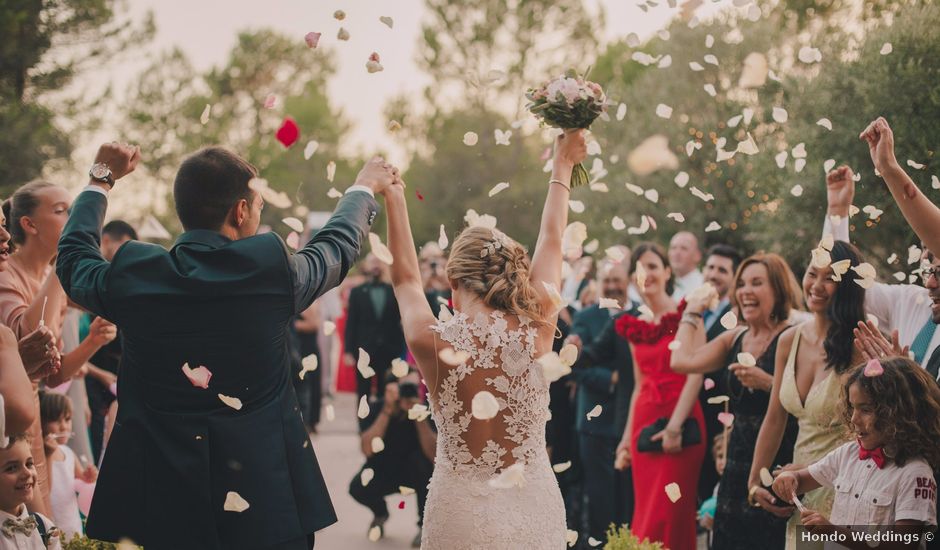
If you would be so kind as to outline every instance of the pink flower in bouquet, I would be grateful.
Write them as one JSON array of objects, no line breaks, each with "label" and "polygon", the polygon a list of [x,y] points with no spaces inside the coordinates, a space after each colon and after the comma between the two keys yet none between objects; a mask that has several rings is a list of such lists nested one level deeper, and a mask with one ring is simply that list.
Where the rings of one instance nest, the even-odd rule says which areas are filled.
[{"label": "pink flower in bouquet", "polygon": [[551,82],[547,89],[547,97],[550,102],[555,103],[562,103],[558,98],[559,93],[564,98],[564,102],[571,105],[581,97],[581,87],[575,78],[560,78]]}]

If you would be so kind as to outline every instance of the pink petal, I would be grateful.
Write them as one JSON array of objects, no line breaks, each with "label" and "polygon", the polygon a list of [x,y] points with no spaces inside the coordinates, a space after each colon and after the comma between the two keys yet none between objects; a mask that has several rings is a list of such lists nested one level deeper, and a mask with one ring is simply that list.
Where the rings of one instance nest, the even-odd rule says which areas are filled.
[{"label": "pink petal", "polygon": [[182,370],[193,386],[204,389],[208,389],[209,382],[212,376],[212,372],[204,366],[200,366],[194,369],[189,367],[188,363],[183,365]]},{"label": "pink petal", "polygon": [[300,238],[298,233],[292,231],[286,238],[286,244],[295,250],[299,249],[300,242]]},{"label": "pink petal", "polygon": [[878,359],[873,359],[869,361],[864,369],[863,374],[867,377],[873,377],[882,375],[884,371],[883,367]]},{"label": "pink petal", "polygon": [[319,40],[321,36],[321,33],[315,32],[308,32],[304,38],[306,43],[309,48],[316,48]]},{"label": "pink petal", "polygon": [[380,58],[378,53],[376,52],[372,52],[368,59],[369,61],[380,62]]},{"label": "pink petal", "polygon": [[715,386],[715,381],[709,378],[705,378],[704,383],[704,389],[707,391],[713,389]]},{"label": "pink petal", "polygon": [[279,128],[276,133],[276,139],[286,148],[291,147],[298,139],[300,135],[299,127],[291,117],[286,117]]},{"label": "pink petal", "polygon": [[404,509],[405,507],[405,503],[403,500],[399,502],[398,507],[400,509]]},{"label": "pink petal", "polygon": [[269,94],[265,99],[263,106],[264,108],[269,110],[274,108],[277,102],[277,96],[274,94]]},{"label": "pink petal", "polygon": [[718,420],[726,427],[730,427],[734,419],[734,415],[731,413],[722,412],[717,415]]}]

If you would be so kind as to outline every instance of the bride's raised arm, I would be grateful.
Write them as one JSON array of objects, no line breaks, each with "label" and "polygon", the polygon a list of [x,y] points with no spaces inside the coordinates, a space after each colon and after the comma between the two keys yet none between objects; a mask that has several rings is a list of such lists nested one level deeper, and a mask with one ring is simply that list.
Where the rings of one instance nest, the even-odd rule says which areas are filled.
[{"label": "bride's raised arm", "polygon": [[[406,342],[413,355],[418,359],[419,371],[423,359],[428,362],[434,355],[434,333],[429,329],[436,321],[424,292],[417,255],[411,230],[403,184],[393,184],[384,192],[387,211],[388,245],[394,259],[391,265],[391,274],[395,297],[399,305],[402,326]],[[433,388],[436,384],[433,373],[421,371],[429,388]]]},{"label": "bride's raised arm", "polygon": [[588,155],[583,130],[568,130],[556,138],[554,149],[553,168],[547,196],[542,215],[540,229],[531,265],[531,278],[538,292],[544,293],[542,282],[559,287],[561,279],[562,252],[562,239],[568,218],[568,204],[572,171],[574,166],[581,162]]}]

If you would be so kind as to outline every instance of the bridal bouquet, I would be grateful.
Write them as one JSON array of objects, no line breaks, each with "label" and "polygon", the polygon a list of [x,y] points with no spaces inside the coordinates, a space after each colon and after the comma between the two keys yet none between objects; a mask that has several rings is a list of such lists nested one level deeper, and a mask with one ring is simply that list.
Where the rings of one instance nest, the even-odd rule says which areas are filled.
[{"label": "bridal bouquet", "polygon": [[[544,83],[536,88],[530,88],[525,94],[530,103],[525,107],[544,124],[552,127],[564,129],[587,129],[601,113],[606,111],[607,101],[602,88],[596,83],[587,80],[571,69],[565,74]],[[573,187],[587,184],[590,176],[582,163],[573,168],[571,183]]]}]

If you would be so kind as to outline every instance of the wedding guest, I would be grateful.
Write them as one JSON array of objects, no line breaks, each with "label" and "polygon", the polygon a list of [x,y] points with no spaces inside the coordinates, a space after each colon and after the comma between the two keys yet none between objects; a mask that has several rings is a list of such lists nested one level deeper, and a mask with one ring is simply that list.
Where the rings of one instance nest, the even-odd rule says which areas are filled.
[{"label": "wedding guest", "polygon": [[[617,333],[629,341],[632,347],[635,383],[627,425],[617,449],[617,466],[623,468],[632,464],[635,505],[631,529],[638,538],[661,542],[668,548],[694,548],[696,543],[696,516],[697,502],[695,498],[680,498],[673,503],[664,489],[667,485],[677,484],[681,495],[695,495],[706,446],[704,422],[698,396],[703,381],[700,374],[681,375],[669,369],[670,348],[686,305],[684,301],[678,304],[671,297],[673,276],[663,249],[654,243],[642,243],[634,249],[630,270],[643,296],[646,316],[623,315],[616,322]],[[648,440],[640,435],[645,431],[655,431]],[[690,438],[697,429],[698,440]],[[654,449],[657,442],[661,447],[661,452]]]},{"label": "wedding guest", "polygon": [[[405,350],[405,345],[398,305],[391,286],[387,281],[387,270],[384,263],[371,253],[366,256],[361,265],[361,270],[367,279],[365,283],[352,289],[349,296],[348,313],[345,329],[345,361],[356,367],[360,348],[370,355],[370,365],[376,374],[372,377],[364,378],[357,368],[357,397],[368,395],[372,397],[384,394],[385,375],[393,359],[400,358]],[[373,380],[377,383],[377,388],[372,390]]]},{"label": "wedding guest", "polygon": [[[618,378],[616,360],[589,363],[585,361],[575,364],[572,375],[577,385],[575,420],[580,462],[583,474],[583,487],[587,508],[588,527],[586,535],[601,541],[605,540],[608,526],[612,523],[618,525],[625,523],[620,512],[627,502],[617,502],[629,498],[615,490],[620,473],[614,469],[615,453],[622,429],[618,433],[615,419]],[[573,342],[581,348],[581,342],[593,343],[618,314],[632,308],[627,295],[629,277],[626,264],[604,261],[599,265],[597,282],[603,298],[616,301],[617,307],[594,304],[583,309],[575,315],[568,342]]]},{"label": "wedding guest", "polygon": [[[703,273],[704,281],[713,286],[717,293],[718,300],[714,307],[708,307],[701,312],[707,341],[713,340],[727,330],[721,320],[723,316],[732,310],[732,289],[736,271],[741,261],[741,255],[734,247],[724,244],[716,244],[708,248]],[[706,427],[706,440],[711,441],[718,435],[723,433],[723,426],[718,420],[718,414],[723,411],[723,405],[707,403],[709,393],[703,389],[699,394],[699,401],[702,408]],[[698,496],[701,501],[709,498],[718,480],[712,453],[706,453],[698,486]],[[705,380],[712,380],[704,384],[721,386],[727,374],[723,367],[716,370],[702,373]]]},{"label": "wedding guest", "polygon": [[0,513],[0,547],[4,550],[61,550],[62,533],[46,515],[28,511],[26,504],[38,500],[34,495],[38,476],[31,452],[31,444],[25,434],[10,436],[9,444],[0,447]]},{"label": "wedding guest", "polygon": [[[709,397],[728,395],[729,403],[717,405],[722,412],[726,406],[733,419],[726,451],[727,461],[718,491],[714,516],[712,547],[718,549],[746,549],[758,547],[769,550],[784,547],[786,521],[758,508],[748,506],[748,484],[754,447],[769,404],[777,346],[781,334],[789,325],[790,310],[799,306],[800,290],[794,275],[783,258],[774,253],[760,253],[745,259],[733,278],[731,300],[742,324],[707,342],[701,314],[715,296],[692,296],[675,338],[683,344],[672,352],[670,367],[679,373],[701,373],[722,371],[724,375],[712,390],[703,392]],[[791,462],[797,431],[796,419],[788,416],[779,449],[772,464],[787,464]],[[754,365],[742,364],[741,353],[754,357]]]},{"label": "wedding guest", "polygon": [[68,539],[84,533],[75,486],[75,480],[80,479],[87,483],[93,483],[97,477],[97,470],[94,465],[83,466],[81,461],[67,444],[73,435],[72,412],[72,402],[67,395],[51,392],[40,392],[41,417],[46,455],[52,474],[51,506],[53,518],[56,524],[65,534]]},{"label": "wedding guest", "polygon": [[[4,205],[4,214],[15,251],[9,258],[6,269],[0,273],[0,323],[9,326],[20,339],[44,325],[49,327],[57,341],[56,348],[61,349],[60,339],[63,318],[67,305],[67,298],[52,267],[57,253],[57,243],[67,220],[71,198],[65,189],[55,184],[36,180],[21,186]],[[54,372],[34,371],[31,377],[34,383],[34,407],[37,412],[36,421],[29,431],[38,478],[37,500],[30,508],[49,513],[49,476],[44,456],[39,418],[38,382],[43,379],[52,388],[72,378],[99,348],[115,338],[115,326],[101,318],[92,324],[90,333],[75,350],[61,357],[61,368]]]},{"label": "wedding guest", "polygon": [[[861,254],[854,246],[843,241],[835,241],[830,254],[832,263],[822,266],[814,260],[807,268],[803,278],[803,292],[807,307],[814,317],[783,331],[778,341],[770,400],[756,443],[748,483],[749,502],[782,518],[790,518],[787,529],[787,549],[795,548],[800,517],[793,514],[794,508],[786,502],[781,502],[762,486],[760,470],[774,468],[773,460],[783,443],[789,413],[798,419],[799,430],[793,449],[793,465],[804,466],[820,459],[845,441],[844,427],[838,412],[838,398],[843,376],[862,359],[853,347],[853,330],[864,317],[865,288],[855,282],[855,272],[850,269],[862,263]],[[817,489],[806,494],[804,505],[827,515],[832,507],[833,495],[831,490]],[[848,260],[848,270],[838,276],[831,265]]]},{"label": "wedding guest", "polygon": [[904,357],[891,357],[856,367],[848,376],[842,389],[843,421],[856,439],[840,446],[815,463],[797,470],[783,472],[774,480],[773,490],[785,500],[820,487],[835,489],[835,499],[830,513],[820,512],[807,505],[801,512],[802,523],[817,533],[843,533],[848,540],[842,545],[851,549],[867,549],[871,544],[852,540],[851,526],[896,526],[900,532],[923,534],[925,526],[935,530],[937,523],[937,485],[932,471],[940,470],[940,389],[917,364]]},{"label": "wedding guest", "polygon": [[686,231],[680,231],[671,238],[668,252],[669,266],[672,271],[674,280],[673,287],[671,294],[674,300],[679,300],[687,294],[701,286],[704,280],[703,275],[698,266],[702,259],[702,254],[697,237],[693,233]]},{"label": "wedding guest", "polygon": [[[297,340],[297,348],[302,368],[293,379],[293,383],[297,392],[303,418],[310,433],[317,433],[317,425],[319,424],[322,401],[322,356],[318,344],[318,335],[321,326],[318,302],[314,302],[311,306],[303,311],[294,322],[294,329]],[[315,361],[316,368],[309,370],[302,365],[304,361]]]},{"label": "wedding guest", "polygon": [[[18,340],[12,331],[0,322],[0,395],[3,399],[2,413],[5,431],[9,433],[23,433],[34,423],[37,412],[34,407],[31,384],[21,357]],[[10,243],[10,235],[6,228],[4,213],[0,210],[0,273],[4,270],[9,259]],[[51,358],[55,352],[49,351],[46,356]],[[51,341],[51,331],[46,330]],[[0,433],[0,438],[6,437],[4,433]]]},{"label": "wedding guest", "polygon": [[860,134],[860,138],[868,143],[875,170],[882,176],[892,196],[899,207],[905,219],[925,245],[935,256],[940,255],[940,209],[927,198],[916,186],[897,161],[894,150],[894,139],[893,132],[885,118],[879,117],[874,121]]},{"label": "wedding guest", "polygon": [[[928,251],[926,257],[929,264],[923,271],[925,287],[912,284],[888,284],[876,282],[866,290],[865,311],[878,319],[879,329],[887,333],[898,332],[900,345],[909,347],[916,362],[927,368],[932,360],[934,380],[937,380],[937,368],[940,364],[940,330],[936,327],[940,320],[940,291],[937,287],[937,278],[931,276],[940,265],[940,260]],[[826,181],[828,209],[823,235],[831,235],[836,240],[849,241],[849,209],[855,196],[855,184],[852,170],[845,165],[829,172]]]},{"label": "wedding guest", "polygon": [[[384,524],[388,519],[389,513],[384,497],[399,493],[402,487],[414,488],[417,498],[418,533],[413,540],[412,547],[418,548],[421,543],[421,531],[428,486],[432,474],[437,437],[428,418],[411,420],[408,412],[419,403],[417,381],[406,378],[399,381],[389,372],[389,379],[384,386],[384,397],[370,405],[370,414],[359,422],[360,428],[361,449],[367,460],[349,484],[349,494],[358,502],[369,508],[374,515],[369,529],[379,528],[379,537],[384,536]],[[385,447],[377,452],[374,442],[378,437]]]}]

